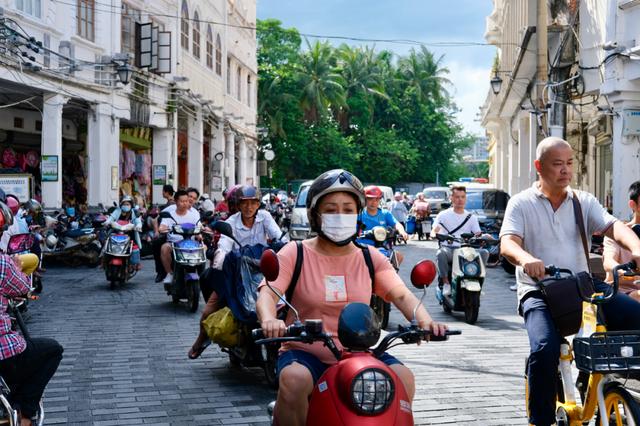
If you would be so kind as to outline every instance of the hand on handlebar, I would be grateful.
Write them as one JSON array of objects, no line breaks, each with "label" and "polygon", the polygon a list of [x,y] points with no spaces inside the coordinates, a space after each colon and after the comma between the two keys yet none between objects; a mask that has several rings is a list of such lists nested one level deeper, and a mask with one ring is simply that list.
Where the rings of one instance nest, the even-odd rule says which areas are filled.
[{"label": "hand on handlebar", "polygon": [[448,330],[448,326],[445,324],[434,321],[429,322],[425,325],[427,326],[421,327],[430,331],[432,335],[437,336],[444,336],[447,330]]},{"label": "hand on handlebar", "polygon": [[521,265],[523,268],[525,273],[534,279],[538,280],[543,278],[545,275],[545,266],[543,262],[539,259],[533,257],[529,257],[524,263],[523,261]]},{"label": "hand on handlebar", "polygon": [[271,319],[263,321],[261,323],[262,332],[265,338],[269,338],[282,337],[285,335],[286,330],[286,326],[284,321],[280,320],[273,318],[275,319]]}]

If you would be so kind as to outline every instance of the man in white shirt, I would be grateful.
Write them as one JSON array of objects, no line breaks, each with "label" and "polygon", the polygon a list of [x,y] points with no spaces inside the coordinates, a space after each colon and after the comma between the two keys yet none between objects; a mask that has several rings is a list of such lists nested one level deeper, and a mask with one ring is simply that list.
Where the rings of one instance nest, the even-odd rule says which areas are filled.
[{"label": "man in white shirt", "polygon": [[[190,208],[190,201],[186,191],[179,190],[175,192],[174,198],[176,202],[175,207],[175,211],[169,212],[172,218],[163,218],[159,226],[159,232],[166,233],[170,230],[172,225],[189,223],[196,225],[200,218],[199,213],[194,209]],[[171,244],[182,240],[182,236],[169,233],[167,236],[167,242],[162,245],[161,250],[161,258],[163,266],[167,274],[163,281],[166,284],[171,284],[173,277],[173,271],[172,246]],[[168,211],[171,206],[164,210]]]},{"label": "man in white shirt", "polygon": [[[466,200],[466,189],[463,185],[457,187],[453,187],[451,197],[452,205],[449,209],[442,211],[436,216],[431,233],[431,237],[435,238],[436,234],[444,234],[459,238],[463,233],[471,233],[477,236],[481,236],[481,231],[477,217],[471,213],[465,210]],[[446,297],[451,294],[451,286],[449,280],[449,274],[450,266],[453,260],[453,251],[461,245],[457,242],[442,242],[437,253],[437,259],[439,275],[443,283],[443,293]],[[486,249],[477,249],[485,266],[489,255]]]}]

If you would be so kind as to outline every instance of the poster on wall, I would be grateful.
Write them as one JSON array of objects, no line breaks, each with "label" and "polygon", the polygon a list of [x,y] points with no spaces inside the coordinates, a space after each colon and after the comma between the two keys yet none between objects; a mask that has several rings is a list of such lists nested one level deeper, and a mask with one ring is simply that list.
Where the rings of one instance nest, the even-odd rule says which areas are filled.
[{"label": "poster on wall", "polygon": [[28,174],[9,174],[5,175],[0,175],[0,187],[5,193],[14,195],[18,198],[20,202],[27,202],[31,197],[31,181],[32,175]]},{"label": "poster on wall", "polygon": [[156,185],[162,185],[166,184],[167,176],[167,166],[165,165],[154,165],[153,168],[153,184]]},{"label": "poster on wall", "polygon": [[112,166],[111,169],[111,189],[114,190],[118,190],[119,188],[119,170],[118,166]]},{"label": "poster on wall", "polygon": [[59,180],[58,171],[58,155],[42,155],[41,160],[41,178],[43,182],[55,182]]},{"label": "poster on wall", "polygon": [[222,180],[221,176],[212,176],[211,179],[211,191],[219,192],[222,191]]}]

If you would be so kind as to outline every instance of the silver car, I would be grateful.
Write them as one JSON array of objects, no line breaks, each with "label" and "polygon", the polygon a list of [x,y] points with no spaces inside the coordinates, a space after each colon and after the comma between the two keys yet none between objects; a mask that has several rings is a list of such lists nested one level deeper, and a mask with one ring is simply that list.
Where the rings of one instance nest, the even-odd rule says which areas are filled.
[{"label": "silver car", "polygon": [[425,197],[425,201],[429,203],[432,214],[437,214],[442,208],[442,203],[450,203],[450,198],[451,192],[450,188],[446,187],[429,187],[422,190]]}]

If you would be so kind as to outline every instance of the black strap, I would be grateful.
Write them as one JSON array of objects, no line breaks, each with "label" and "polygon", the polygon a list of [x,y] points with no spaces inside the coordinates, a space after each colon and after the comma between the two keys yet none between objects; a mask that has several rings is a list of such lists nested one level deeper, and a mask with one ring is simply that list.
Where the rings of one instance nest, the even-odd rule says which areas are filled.
[{"label": "black strap", "polygon": [[[303,262],[303,248],[302,241],[296,241],[297,251],[297,256],[295,265],[290,284],[285,294],[288,302],[292,304],[292,297],[300,275]],[[374,288],[375,271],[371,255],[367,247],[361,247],[365,262],[369,272],[372,289]],[[285,316],[289,307],[285,307]]]},{"label": "black strap", "polygon": [[466,224],[472,215],[471,213],[467,215],[461,224],[452,231],[449,231],[444,224],[440,223],[438,224],[441,226],[447,231],[449,235],[453,235]]},{"label": "black strap", "polygon": [[577,227],[581,237],[584,252],[587,262],[589,273],[591,273],[589,252],[586,234],[581,205],[577,197],[577,193],[573,191],[572,196],[572,201],[574,209],[574,214]]}]

